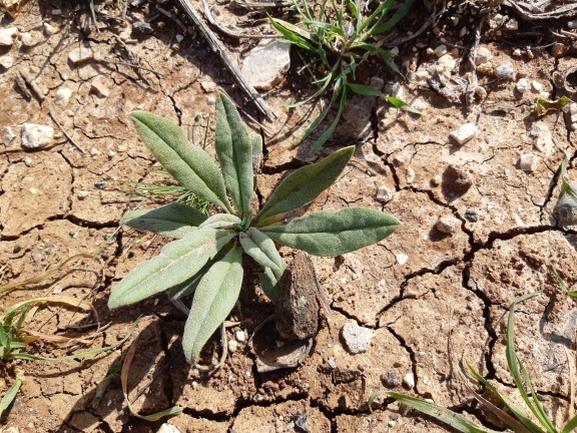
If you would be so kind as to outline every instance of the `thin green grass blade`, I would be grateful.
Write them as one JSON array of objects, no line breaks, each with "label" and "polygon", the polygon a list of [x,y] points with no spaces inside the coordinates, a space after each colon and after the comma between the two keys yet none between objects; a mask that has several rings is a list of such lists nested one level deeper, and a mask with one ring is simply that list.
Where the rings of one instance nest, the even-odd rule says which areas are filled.
[{"label": "thin green grass blade", "polygon": [[283,20],[275,18],[269,15],[268,17],[271,24],[275,29],[285,37],[287,42],[310,52],[315,52],[317,49],[310,41],[312,37],[311,33]]},{"label": "thin green grass blade", "polygon": [[521,425],[502,411],[498,413],[501,410],[497,408],[485,399],[475,393],[475,398],[490,410],[499,418],[517,433],[543,433],[541,428],[531,420],[518,408],[507,399],[499,393],[493,385],[480,375],[469,365],[467,365],[470,372],[474,377],[477,380],[497,399],[501,401],[521,423]]},{"label": "thin green grass blade", "polygon": [[[341,92],[339,108],[336,115],[334,120],[331,125],[317,140],[314,145],[311,152],[314,153],[318,151],[328,140],[335,130],[337,126],[346,107],[347,99],[347,91],[346,86],[341,87]],[[337,87],[335,87],[335,91],[337,91]],[[337,85],[339,84],[337,81]]]},{"label": "thin green grass blade", "polygon": [[367,33],[371,35],[382,34],[389,30],[397,24],[407,13],[415,0],[406,0],[404,3],[386,23],[382,23],[375,26],[370,29]]},{"label": "thin green grass blade", "polygon": [[567,423],[563,428],[561,432],[562,433],[567,433],[571,432],[576,429],[577,429],[577,415],[567,422]]},{"label": "thin green grass blade", "polygon": [[380,18],[372,25],[375,26],[379,25],[382,20],[386,15],[394,3],[394,0],[385,0],[378,6],[373,13],[362,22],[362,24],[357,31],[357,33],[361,33],[378,17]]},{"label": "thin green grass blade", "polygon": [[395,107],[404,111],[406,111],[415,114],[421,115],[422,113],[416,109],[414,108],[409,104],[399,99],[388,95],[384,98]]},{"label": "thin green grass blade", "polygon": [[551,267],[558,284],[562,291],[566,294],[571,297],[577,297],[577,291],[570,291],[554,266],[552,265]]},{"label": "thin green grass blade", "polygon": [[467,433],[497,433],[499,432],[489,429],[485,429],[476,425],[476,424],[464,417],[444,407],[416,398],[393,392],[386,392],[386,394],[410,407],[434,418],[450,426],[460,432]]},{"label": "thin green grass blade", "polygon": [[386,95],[379,90],[374,87],[370,86],[351,83],[347,83],[347,87],[355,93],[366,96],[385,97]]},{"label": "thin green grass blade", "polygon": [[[514,313],[516,305],[538,295],[538,293],[534,292],[520,297],[515,300],[510,307],[507,328],[507,336],[506,355],[510,373],[514,381],[515,385],[526,404],[536,418],[547,431],[551,433],[555,433],[555,429],[550,420],[544,411],[536,396],[530,379],[522,363],[516,354],[514,342]],[[519,372],[521,371],[524,375],[524,379],[532,392],[531,398],[527,393]]]},{"label": "thin green grass blade", "polygon": [[24,372],[19,367],[15,367],[16,377],[14,382],[0,401],[0,418],[3,412],[5,411],[15,398],[17,393],[21,386],[23,382],[24,378]]}]

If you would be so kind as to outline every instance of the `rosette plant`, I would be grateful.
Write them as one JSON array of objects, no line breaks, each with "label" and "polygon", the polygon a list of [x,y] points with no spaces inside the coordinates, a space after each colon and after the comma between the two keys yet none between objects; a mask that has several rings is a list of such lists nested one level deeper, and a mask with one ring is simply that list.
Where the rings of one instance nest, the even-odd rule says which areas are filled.
[{"label": "rosette plant", "polygon": [[344,147],[316,163],[296,169],[281,182],[260,209],[255,209],[255,167],[259,165],[263,142],[259,136],[251,138],[234,105],[225,95],[219,94],[216,108],[215,149],[220,168],[204,150],[189,143],[180,128],[169,120],[154,114],[137,111],[130,115],[141,138],[164,168],[184,187],[223,212],[209,216],[177,201],[152,210],[131,210],[121,219],[121,224],[143,230],[147,230],[176,239],[164,246],[159,255],[136,266],[112,291],[108,304],[111,309],[132,304],[166,290],[174,300],[193,294],[191,306],[184,330],[183,346],[187,362],[195,363],[204,345],[232,310],[239,296],[243,280],[243,252],[255,260],[264,270],[261,279],[263,291],[273,301],[278,297],[277,284],[287,266],[276,247],[276,243],[321,256],[336,256],[376,243],[391,234],[400,224],[394,217],[377,210],[352,206],[338,211],[318,211],[286,221],[287,214],[310,203],[337,179],[353,154],[354,146]]}]

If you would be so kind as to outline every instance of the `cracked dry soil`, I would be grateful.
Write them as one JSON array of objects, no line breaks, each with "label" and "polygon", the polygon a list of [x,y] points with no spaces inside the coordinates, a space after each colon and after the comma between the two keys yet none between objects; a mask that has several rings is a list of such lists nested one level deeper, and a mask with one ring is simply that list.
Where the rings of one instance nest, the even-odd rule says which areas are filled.
[{"label": "cracked dry soil", "polygon": [[[126,186],[111,179],[139,182],[165,181],[165,177],[151,169],[151,155],[137,137],[126,114],[138,108],[161,114],[180,124],[199,145],[206,125],[213,131],[216,87],[224,89],[239,102],[244,97],[201,38],[188,35],[178,44],[174,38],[179,29],[163,15],[154,21],[155,31],[126,45],[141,64],[163,75],[108,62],[128,60],[116,37],[129,24],[109,19],[99,32],[81,33],[75,24],[86,10],[74,10],[76,3],[30,1],[13,22],[5,15],[0,27],[15,26],[31,34],[33,43],[0,49],[14,58],[14,65],[0,73],[0,125],[17,131],[25,122],[52,125],[49,109],[86,153],[81,153],[58,130],[51,146],[32,152],[22,151],[19,138],[0,144],[0,259],[4,282],[21,281],[40,274],[63,259],[79,253],[94,253],[104,246],[99,261],[78,260],[47,282],[3,295],[0,308],[31,298],[57,293],[92,301],[105,330],[94,337],[91,348],[118,343],[139,315],[138,352],[131,369],[129,388],[136,409],[147,414],[179,404],[185,413],[167,420],[182,432],[443,432],[445,428],[388,400],[379,400],[374,414],[367,411],[367,400],[372,391],[385,388],[409,392],[490,423],[470,402],[468,389],[458,371],[461,361],[470,362],[516,402],[505,361],[503,315],[515,297],[537,290],[543,294],[519,306],[515,330],[518,350],[549,413],[559,425],[566,417],[570,375],[564,348],[572,352],[577,311],[571,298],[560,295],[549,266],[558,268],[571,288],[577,281],[577,233],[558,227],[552,214],[559,191],[555,175],[564,153],[575,158],[574,134],[557,112],[538,119],[532,114],[537,92],[516,93],[515,82],[522,77],[541,83],[550,100],[560,96],[551,76],[577,65],[571,49],[555,59],[548,49],[526,50],[514,57],[517,46],[540,45],[528,36],[533,24],[520,20],[520,32],[484,35],[480,44],[492,53],[491,65],[512,61],[516,75],[514,81],[496,81],[490,73],[478,75],[488,95],[475,101],[469,110],[412,81],[404,81],[405,100],[421,99],[427,104],[422,117],[394,111],[375,100],[369,105],[379,124],[378,136],[360,145],[352,163],[334,186],[311,205],[310,209],[338,209],[352,204],[381,209],[397,217],[404,224],[384,242],[338,258],[312,258],[333,313],[315,338],[312,353],[298,368],[258,374],[247,344],[243,340],[221,369],[208,376],[186,364],[179,345],[185,318],[163,295],[111,313],[105,306],[111,289],[135,265],[157,254],[165,241],[151,234],[124,229],[112,237],[122,214],[140,201],[127,199]],[[79,361],[45,362],[13,362],[7,365],[7,382],[18,364],[26,371],[25,381],[4,423],[4,431],[37,432],[157,432],[163,421],[149,424],[127,414],[118,377],[114,379],[97,409],[91,407],[96,385],[122,356],[121,349]],[[277,135],[263,137],[268,154],[259,181],[261,198],[290,169],[304,163],[302,153],[287,150],[305,109],[289,112],[282,103],[297,100],[306,89],[303,78],[290,73],[287,80],[263,95],[280,118],[264,124]],[[442,37],[457,45],[471,43],[469,36],[459,41],[454,17],[463,12],[461,24],[469,22],[465,11],[452,2],[436,24],[440,32],[427,31],[401,47],[402,69],[417,74],[437,61],[425,48],[438,46]],[[231,339],[240,331],[248,335],[274,310],[262,295],[254,271],[231,318],[242,323],[226,330]],[[71,330],[67,325],[83,323],[79,313],[51,306],[38,310],[26,326],[41,332],[88,338],[91,330]],[[345,322],[354,320],[375,332],[369,350],[356,356],[347,352],[338,334]],[[13,84],[19,71],[34,76],[46,99],[28,98]],[[466,121],[478,125],[477,136],[461,147],[447,137]],[[531,130],[549,128],[556,144],[535,149]],[[71,50],[90,45],[95,58],[74,66],[67,58]],[[418,28],[428,12],[417,3],[401,30]],[[33,353],[48,356],[66,355],[68,349],[44,343],[34,346]],[[55,92],[63,86],[72,89],[72,98],[65,108],[54,105]],[[539,158],[535,171],[520,170],[519,157],[530,152]],[[358,74],[387,80],[400,80],[378,66]],[[459,221],[452,233],[439,232],[437,221],[446,216]],[[242,53],[257,42],[225,39],[233,52]],[[146,19],[148,6],[129,7],[129,20]],[[362,110],[352,110],[345,123],[368,125]],[[376,200],[378,189],[385,186],[394,194],[386,205]],[[401,378],[413,374],[415,387],[408,391]],[[495,7],[490,16],[512,14],[511,9]],[[103,5],[110,16],[120,16],[115,5]],[[42,31],[46,21],[57,30],[50,36]],[[452,56],[463,60],[467,53],[456,47]],[[207,350],[219,350],[216,337]],[[243,108],[257,116],[249,102]],[[569,177],[577,179],[571,164]],[[63,15],[50,15],[58,7]]]}]

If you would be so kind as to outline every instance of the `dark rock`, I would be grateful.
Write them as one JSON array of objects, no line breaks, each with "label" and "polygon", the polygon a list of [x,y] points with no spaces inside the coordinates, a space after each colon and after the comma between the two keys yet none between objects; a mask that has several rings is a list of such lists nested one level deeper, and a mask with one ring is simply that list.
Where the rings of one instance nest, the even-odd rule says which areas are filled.
[{"label": "dark rock", "polygon": [[451,165],[444,171],[442,178],[442,190],[444,195],[453,198],[460,196],[466,193],[472,185],[473,181],[470,175],[464,171]]}]

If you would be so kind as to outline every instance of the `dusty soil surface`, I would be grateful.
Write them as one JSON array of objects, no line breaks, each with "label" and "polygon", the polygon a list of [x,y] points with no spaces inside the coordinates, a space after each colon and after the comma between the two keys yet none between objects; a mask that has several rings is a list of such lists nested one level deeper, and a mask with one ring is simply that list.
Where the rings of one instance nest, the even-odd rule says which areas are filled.
[{"label": "dusty soil surface", "polygon": [[[172,20],[155,12],[154,5],[129,6],[123,21],[121,5],[98,3],[100,32],[91,22],[88,2],[29,1],[14,19],[4,15],[0,28],[18,27],[12,47],[0,47],[0,55],[12,58],[12,67],[0,66],[0,128],[11,128],[17,137],[0,141],[0,262],[4,285],[40,275],[62,260],[79,253],[97,254],[96,260],[79,259],[68,264],[51,279],[2,295],[0,309],[27,299],[58,294],[91,301],[105,330],[93,335],[94,328],[78,330],[66,326],[95,322],[95,317],[53,305],[38,310],[25,326],[39,332],[91,339],[88,345],[64,348],[46,342],[32,346],[29,353],[56,356],[118,343],[139,316],[137,355],[130,372],[129,391],[136,410],[149,414],[177,404],[185,408],[181,415],[152,423],[129,415],[117,375],[95,409],[91,403],[97,386],[110,367],[118,363],[130,343],[92,358],[54,362],[7,362],[6,381],[12,383],[15,365],[23,368],[27,376],[15,403],[3,421],[3,432],[157,432],[164,421],[184,432],[442,432],[446,428],[387,399],[379,399],[373,414],[367,410],[367,399],[374,390],[387,389],[410,393],[462,412],[494,427],[469,399],[470,393],[459,371],[466,360],[516,400],[505,362],[503,315],[516,297],[536,290],[542,294],[518,307],[516,343],[548,411],[560,426],[568,414],[569,370],[565,347],[574,359],[574,331],[577,311],[571,298],[561,295],[549,267],[554,264],[572,288],[577,281],[577,236],[570,226],[561,227],[552,214],[560,190],[555,174],[566,151],[570,159],[569,178],[576,178],[572,163],[576,150],[569,112],[553,111],[538,119],[533,113],[537,97],[553,100],[567,93],[559,77],[577,64],[571,38],[556,40],[550,31],[566,30],[568,18],[546,22],[525,21],[508,7],[492,7],[479,44],[493,56],[477,70],[480,89],[468,103],[456,89],[460,78],[471,80],[467,57],[484,2],[448,2],[447,10],[421,35],[401,45],[397,61],[407,81],[375,62],[359,71],[358,82],[400,82],[404,99],[421,107],[422,117],[398,111],[378,100],[354,98],[331,145],[349,145],[374,122],[376,135],[360,145],[351,164],[335,185],[309,208],[338,209],[354,204],[380,209],[397,217],[404,225],[381,243],[337,258],[312,258],[331,311],[315,339],[311,354],[296,368],[259,374],[246,340],[274,309],[261,293],[254,270],[247,281],[226,336],[239,344],[220,370],[207,375],[185,363],[180,344],[185,317],[163,295],[111,312],[105,306],[111,289],[136,265],[158,253],[166,241],[151,234],[116,228],[123,213],[141,202],[126,192],[131,185],[115,181],[158,182],[167,178],[151,169],[151,155],[137,137],[127,114],[138,108],[161,114],[179,123],[197,145],[202,143],[206,126],[213,134],[216,89],[226,90],[252,117],[260,117],[200,35],[185,34]],[[294,71],[302,62],[293,50],[293,67],[285,80],[263,95],[279,118],[264,122],[270,136],[248,119],[254,133],[263,133],[267,154],[259,184],[262,198],[285,173],[312,159],[304,147],[289,151],[292,138],[302,131],[308,107],[290,111],[283,105],[311,92],[310,78]],[[20,128],[25,122],[51,126],[57,132],[49,145],[35,151],[22,150]],[[369,350],[352,355],[340,334],[344,324],[354,321],[373,332]],[[430,15],[431,2],[418,2],[395,36],[418,30]],[[257,40],[222,38],[240,61]],[[478,127],[475,137],[461,145],[449,135],[468,121]],[[93,58],[75,65],[68,57],[83,46],[93,49]],[[496,77],[495,69],[505,61],[513,64],[513,79]],[[455,63],[442,61],[431,50],[445,42]],[[151,20],[151,34],[131,34],[133,22]],[[57,90],[67,88],[73,92],[67,106],[55,104]],[[23,75],[34,80],[41,93],[14,83]],[[49,117],[50,111],[84,153],[71,143]],[[379,195],[385,186],[393,197],[384,204]],[[217,335],[206,350],[219,351]],[[435,67],[443,82],[429,80]],[[519,91],[521,78],[527,79],[527,91]],[[136,69],[117,62],[138,64],[148,69]],[[264,24],[248,31],[266,31]]]}]

